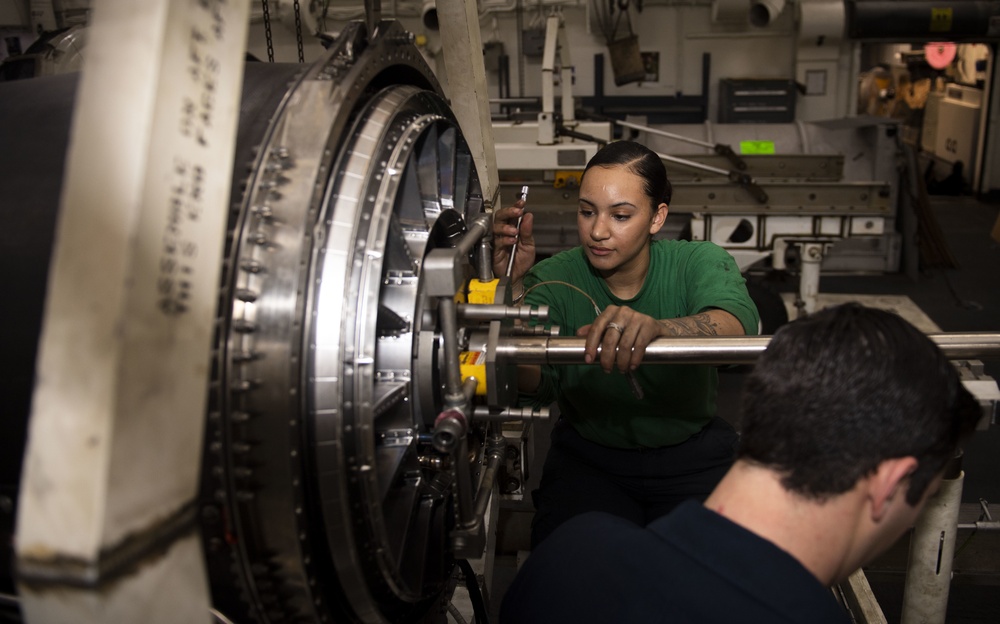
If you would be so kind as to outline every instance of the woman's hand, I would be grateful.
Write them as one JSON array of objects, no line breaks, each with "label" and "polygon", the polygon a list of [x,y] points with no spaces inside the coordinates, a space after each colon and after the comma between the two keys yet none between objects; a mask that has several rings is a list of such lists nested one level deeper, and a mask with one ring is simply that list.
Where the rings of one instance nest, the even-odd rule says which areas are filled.
[{"label": "woman's hand", "polygon": [[[517,242],[515,258],[510,277],[512,283],[519,282],[535,262],[536,254],[535,245],[532,233],[533,225],[533,215],[524,209],[525,199],[520,199],[514,205],[500,209],[494,214],[493,233],[493,270],[495,276],[506,276],[512,248]],[[518,239],[518,221],[520,217],[520,236]]]},{"label": "woman's hand", "polygon": [[592,364],[597,354],[597,346],[601,347],[600,364],[607,373],[616,367],[624,373],[637,368],[643,359],[646,348],[653,340],[662,337],[693,336],[745,336],[745,331],[739,320],[729,312],[719,309],[713,309],[683,318],[657,320],[629,308],[609,305],[592,324],[579,328],[577,335],[586,338],[585,361]]},{"label": "woman's hand", "polygon": [[585,354],[585,363],[593,363],[596,357],[598,346],[601,347],[600,364],[605,372],[611,372],[615,367],[624,373],[634,370],[640,365],[647,347],[652,341],[661,336],[663,326],[658,320],[629,308],[609,305],[592,324],[581,327],[577,332],[577,336],[586,337]]}]

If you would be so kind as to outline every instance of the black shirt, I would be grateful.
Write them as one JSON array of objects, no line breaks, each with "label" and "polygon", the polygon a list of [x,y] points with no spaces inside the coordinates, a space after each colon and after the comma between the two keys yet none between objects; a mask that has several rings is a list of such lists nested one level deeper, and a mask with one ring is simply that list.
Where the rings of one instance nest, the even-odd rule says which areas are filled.
[{"label": "black shirt", "polygon": [[501,623],[518,624],[565,622],[580,623],[662,622],[699,624],[745,622],[831,624],[847,624],[849,619],[830,591],[789,554],[764,539],[691,500],[644,528],[609,514],[594,512],[577,516],[560,527],[529,556],[505,596],[500,613]]}]

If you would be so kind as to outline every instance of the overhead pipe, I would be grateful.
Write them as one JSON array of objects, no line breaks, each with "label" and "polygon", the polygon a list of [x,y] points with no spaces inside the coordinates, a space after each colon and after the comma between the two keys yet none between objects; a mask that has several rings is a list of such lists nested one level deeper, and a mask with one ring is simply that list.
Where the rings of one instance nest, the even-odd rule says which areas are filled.
[{"label": "overhead pipe", "polygon": [[850,39],[876,41],[918,41],[922,42],[943,41],[1000,41],[1000,33],[995,26],[1000,17],[1000,3],[986,0],[868,0],[864,1],[848,0],[845,4],[847,15],[847,32]]},{"label": "overhead pipe", "polygon": [[435,0],[424,0],[421,7],[421,22],[427,30],[435,31],[439,30],[440,24]]},{"label": "overhead pipe", "polygon": [[[771,336],[707,336],[695,338],[659,338],[647,345],[643,361],[647,363],[723,364],[753,364],[770,341]],[[497,358],[509,358],[519,364],[579,364],[584,362],[585,338],[529,335],[501,337],[497,343]],[[927,335],[949,359],[983,358],[1000,356],[1000,333],[973,332],[969,333],[933,333]]]},{"label": "overhead pipe", "polygon": [[751,4],[749,12],[749,20],[752,25],[756,27],[766,27],[778,17],[784,9],[785,5],[785,0],[754,0]]}]

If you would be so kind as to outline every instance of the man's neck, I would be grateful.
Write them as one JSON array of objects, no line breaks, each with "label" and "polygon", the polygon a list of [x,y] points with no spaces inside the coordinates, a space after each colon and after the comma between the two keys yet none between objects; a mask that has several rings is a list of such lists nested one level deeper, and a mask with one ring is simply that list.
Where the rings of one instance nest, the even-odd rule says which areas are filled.
[{"label": "man's neck", "polygon": [[859,514],[863,513],[862,503],[852,491],[821,502],[805,498],[782,487],[780,475],[771,470],[740,460],[733,467],[705,502],[706,507],[774,544],[794,557],[824,585],[829,585],[845,574],[845,568],[850,568],[853,555],[857,548],[858,526]]}]

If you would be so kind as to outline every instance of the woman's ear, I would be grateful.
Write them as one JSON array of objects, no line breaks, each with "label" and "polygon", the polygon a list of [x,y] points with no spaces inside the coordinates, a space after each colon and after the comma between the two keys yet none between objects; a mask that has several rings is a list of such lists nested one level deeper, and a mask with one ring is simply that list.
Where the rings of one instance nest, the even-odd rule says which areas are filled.
[{"label": "woman's ear", "polygon": [[654,213],[649,232],[651,236],[655,234],[664,226],[668,211],[668,205],[665,203],[660,203],[656,208]]}]

